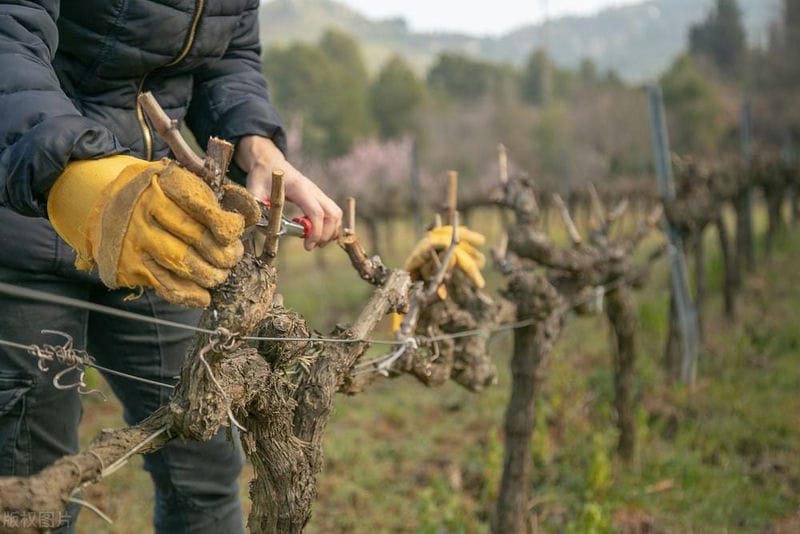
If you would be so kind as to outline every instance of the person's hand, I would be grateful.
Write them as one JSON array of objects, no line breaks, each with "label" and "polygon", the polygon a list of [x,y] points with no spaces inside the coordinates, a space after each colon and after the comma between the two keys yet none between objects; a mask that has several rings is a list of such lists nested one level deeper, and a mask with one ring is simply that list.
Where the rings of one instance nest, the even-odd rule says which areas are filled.
[{"label": "person's hand", "polygon": [[270,139],[259,136],[243,136],[236,145],[235,161],[247,174],[247,189],[258,198],[269,198],[273,169],[281,169],[284,173],[284,183],[286,199],[298,206],[303,213],[311,221],[312,229],[305,241],[305,249],[310,250],[317,246],[321,247],[338,238],[341,230],[342,210],[320,188],[288,162],[280,151]]},{"label": "person's hand", "polygon": [[[405,268],[411,275],[412,280],[430,280],[439,268],[431,255],[435,254],[439,255],[449,247],[452,241],[453,226],[443,226],[432,229],[417,244],[405,263]],[[485,256],[475,248],[484,244],[485,240],[484,236],[463,226],[459,226],[457,230],[459,240],[447,269],[457,268],[463,271],[478,288],[483,288],[486,284],[480,270],[485,266]]]},{"label": "person's hand", "polygon": [[242,187],[229,185],[225,187],[223,204],[236,206],[240,213],[225,211],[210,188],[200,178],[169,160],[150,162],[127,156],[115,156],[98,160],[75,162],[69,165],[55,183],[49,195],[48,214],[55,229],[78,253],[77,267],[87,269],[96,265],[102,280],[109,288],[151,286],[159,296],[177,304],[203,308],[210,304],[209,289],[223,282],[231,269],[243,256],[243,247],[240,238],[246,226],[257,222],[260,211],[252,196]]}]

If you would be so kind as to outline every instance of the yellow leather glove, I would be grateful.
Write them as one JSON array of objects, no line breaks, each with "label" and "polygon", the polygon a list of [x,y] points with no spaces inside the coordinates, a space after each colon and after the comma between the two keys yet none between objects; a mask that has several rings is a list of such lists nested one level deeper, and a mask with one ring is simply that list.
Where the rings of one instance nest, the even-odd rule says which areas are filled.
[{"label": "yellow leather glove", "polygon": [[[405,268],[410,274],[413,281],[422,280],[428,281],[434,277],[439,267],[432,254],[436,254],[442,261],[444,252],[448,249],[452,241],[453,227],[449,225],[432,229],[417,244],[405,263]],[[459,226],[457,230],[459,241],[448,265],[448,269],[458,268],[463,271],[478,288],[484,288],[485,280],[481,273],[486,261],[484,255],[474,247],[485,245],[485,236],[473,231],[464,226]],[[391,326],[392,332],[398,332],[405,314],[393,313],[391,317]],[[447,298],[446,286],[442,285],[437,290],[439,297],[443,300]]]},{"label": "yellow leather glove", "polygon": [[259,208],[250,194],[240,186],[226,186],[223,205],[235,205],[240,214],[224,210],[211,190],[199,177],[168,160],[150,162],[127,156],[113,156],[105,158],[70,163],[53,186],[48,198],[48,215],[56,231],[78,254],[76,267],[87,270],[96,265],[101,279],[109,288],[150,286],[163,298],[177,304],[203,308],[211,304],[208,289],[222,283],[244,252],[240,238],[246,226],[258,220]]},{"label": "yellow leather glove", "polygon": [[391,332],[395,332],[399,331],[402,325],[402,321],[405,319],[405,314],[396,312],[392,312],[390,317],[391,323],[390,322]]},{"label": "yellow leather glove", "polygon": [[[430,230],[425,237],[418,242],[405,264],[405,269],[409,271],[413,280],[430,280],[439,268],[433,259],[432,253],[438,254],[441,259],[442,252],[449,248],[452,238],[453,226],[442,226]],[[478,288],[484,288],[485,282],[480,270],[485,266],[485,256],[474,247],[484,245],[485,237],[479,233],[469,230],[466,226],[461,226],[457,229],[459,241],[447,269],[458,268],[464,272]]]}]

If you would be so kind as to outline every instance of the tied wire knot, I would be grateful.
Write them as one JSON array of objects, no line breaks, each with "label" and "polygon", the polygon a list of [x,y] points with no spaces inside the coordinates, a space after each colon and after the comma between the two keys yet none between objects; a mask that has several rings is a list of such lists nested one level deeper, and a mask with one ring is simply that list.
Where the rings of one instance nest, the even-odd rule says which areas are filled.
[{"label": "tied wire knot", "polygon": [[[80,395],[86,395],[94,393],[99,394],[103,400],[107,400],[103,392],[97,389],[89,389],[85,381],[85,367],[93,364],[93,359],[85,350],[77,349],[73,346],[74,340],[71,335],[57,330],[43,329],[40,333],[56,335],[66,339],[62,345],[53,345],[49,344],[33,345],[29,346],[29,352],[38,360],[37,367],[44,373],[48,372],[53,362],[59,363],[67,367],[54,374],[52,382],[54,387],[59,390],[67,390],[76,389]],[[74,371],[78,371],[77,380],[71,384],[62,383],[64,377]]]},{"label": "tied wire knot", "polygon": [[209,377],[219,392],[223,400],[228,418],[231,425],[236,427],[242,431],[246,432],[247,430],[242,424],[237,421],[234,415],[229,397],[224,389],[214,374],[211,366],[205,356],[210,352],[221,353],[232,350],[239,343],[239,337],[224,327],[218,327],[214,332],[210,334],[206,345],[199,350],[198,354],[198,358],[204,366]]},{"label": "tied wire knot", "polygon": [[225,328],[220,326],[211,335],[210,333],[208,344],[211,351],[220,353],[232,350],[239,343],[239,336],[236,334]]}]

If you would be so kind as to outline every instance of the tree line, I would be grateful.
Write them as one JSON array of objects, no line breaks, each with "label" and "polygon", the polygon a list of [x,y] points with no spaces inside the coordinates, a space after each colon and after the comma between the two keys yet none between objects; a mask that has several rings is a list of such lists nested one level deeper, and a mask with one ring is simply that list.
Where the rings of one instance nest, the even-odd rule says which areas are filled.
[{"label": "tree line", "polygon": [[[593,180],[650,175],[651,161],[647,120],[639,111],[645,107],[642,85],[625,82],[614,71],[602,72],[587,58],[575,70],[556,65],[545,50],[533,50],[522,67],[495,63],[451,52],[440,53],[424,74],[398,54],[388,59],[376,73],[369,73],[364,56],[370,53],[353,36],[331,28],[315,43],[292,43],[267,49],[263,64],[272,85],[273,94],[293,130],[292,156],[322,162],[347,155],[365,141],[413,138],[419,165],[424,169],[458,168],[465,184],[474,183],[487,174],[495,175],[493,143],[501,140],[515,155],[515,162],[543,184],[570,189],[579,187],[587,176]],[[793,58],[800,46],[800,0],[783,0],[782,11],[769,30],[769,39],[753,48],[748,45],[737,0],[716,0],[705,19],[692,27],[687,38],[687,49],[657,81],[663,86],[675,151],[681,154],[710,154],[720,151],[739,149],[739,112],[743,95],[753,100],[757,115],[764,118],[762,137],[775,145],[797,142],[800,107],[793,89],[800,80],[800,65]]]}]

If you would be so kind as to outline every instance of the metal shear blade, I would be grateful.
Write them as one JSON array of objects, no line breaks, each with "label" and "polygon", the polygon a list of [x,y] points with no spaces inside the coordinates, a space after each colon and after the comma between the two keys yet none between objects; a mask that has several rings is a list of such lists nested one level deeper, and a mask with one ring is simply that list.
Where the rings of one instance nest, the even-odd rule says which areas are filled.
[{"label": "metal shear blade", "polygon": [[[278,233],[279,236],[288,235],[296,237],[305,238],[310,234],[312,226],[310,220],[306,217],[299,217],[292,219],[282,216],[281,227]],[[255,225],[260,231],[264,232],[268,226],[268,222],[270,206],[268,202],[257,199],[261,210],[261,218]]]}]

